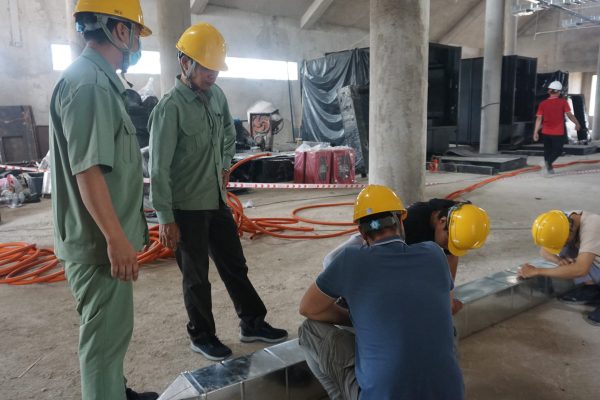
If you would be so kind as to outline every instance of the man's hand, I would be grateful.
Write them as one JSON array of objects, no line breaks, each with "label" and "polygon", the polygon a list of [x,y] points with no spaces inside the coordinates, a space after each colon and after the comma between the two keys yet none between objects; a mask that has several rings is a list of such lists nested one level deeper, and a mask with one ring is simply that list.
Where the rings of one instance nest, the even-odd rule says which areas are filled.
[{"label": "man's hand", "polygon": [[107,243],[107,249],[108,255],[111,265],[111,273],[112,277],[125,281],[136,281],[138,277],[139,266],[137,260],[137,253],[125,236],[121,238]]},{"label": "man's hand", "polygon": [[174,222],[166,224],[161,224],[159,227],[159,240],[162,245],[171,249],[175,251],[177,247],[180,240],[180,231],[177,224]]},{"label": "man's hand", "polygon": [[574,124],[576,125],[576,130],[579,131],[582,129],[581,125],[578,123]]},{"label": "man's hand", "polygon": [[537,270],[537,268],[527,263],[522,265],[518,272],[518,276],[522,278],[529,278],[534,277],[538,275]]},{"label": "man's hand", "polygon": [[535,131],[533,135],[533,139],[536,143],[539,139],[539,134],[536,132]]},{"label": "man's hand", "polygon": [[222,174],[222,186],[225,191],[229,182],[230,174],[230,170],[223,169]]},{"label": "man's hand", "polygon": [[454,315],[458,313],[463,307],[463,303],[459,300],[455,298],[453,298],[452,301],[452,315]]}]

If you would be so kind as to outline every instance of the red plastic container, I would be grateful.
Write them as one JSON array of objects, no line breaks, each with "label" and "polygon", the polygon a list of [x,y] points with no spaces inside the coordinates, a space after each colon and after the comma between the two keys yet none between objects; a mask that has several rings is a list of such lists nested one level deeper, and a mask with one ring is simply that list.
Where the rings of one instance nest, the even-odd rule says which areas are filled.
[{"label": "red plastic container", "polygon": [[350,184],[355,182],[355,153],[354,149],[347,147],[343,147],[339,148],[337,147],[331,149],[332,155],[332,166],[331,183],[338,184]]},{"label": "red plastic container", "polygon": [[305,168],[304,183],[325,184],[329,184],[331,180],[331,164],[333,151],[329,150],[317,150],[315,151],[309,151],[305,152]]}]

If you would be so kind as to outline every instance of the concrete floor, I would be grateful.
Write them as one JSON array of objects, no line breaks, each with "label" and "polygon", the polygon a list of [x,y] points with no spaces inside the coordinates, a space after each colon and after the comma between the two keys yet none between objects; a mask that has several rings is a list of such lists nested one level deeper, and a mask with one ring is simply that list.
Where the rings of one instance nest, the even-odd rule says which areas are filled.
[{"label": "concrete floor", "polygon": [[[600,329],[586,324],[581,316],[585,308],[549,303],[461,341],[461,362],[464,372],[468,399],[596,399],[600,383],[595,377],[600,351],[596,337]],[[21,287],[0,285],[0,399],[75,399],[79,397],[79,381],[76,351],[78,322],[73,300],[65,283]],[[538,173],[530,173],[492,183],[463,196],[487,210],[491,218],[492,229],[486,245],[462,258],[457,278],[457,285],[518,265],[537,256],[530,234],[530,225],[537,214],[550,209],[582,209],[600,214],[600,163],[559,168],[555,177],[545,178]],[[126,361],[126,374],[133,387],[163,390],[181,371],[199,368],[211,364],[189,350],[184,327],[186,318],[181,298],[180,277],[173,261],[163,261],[144,268],[135,287],[136,325],[132,342]],[[297,312],[298,302],[305,289],[320,271],[323,256],[345,238],[310,241],[291,241],[262,237],[254,240],[242,239],[253,282],[269,309],[268,320],[274,325],[288,329],[293,338],[301,319]],[[271,191],[252,191],[241,196],[242,202],[252,201],[256,207],[246,210],[249,216],[287,217],[294,208],[309,204],[351,201],[358,191]],[[35,242],[42,246],[52,245],[50,201],[15,209],[1,208],[0,242],[18,241]],[[219,337],[234,350],[234,357],[251,352],[263,346],[239,344],[237,320],[223,286],[212,267],[213,305]],[[427,173],[426,197],[440,197],[486,178],[477,174]],[[304,216],[331,220],[348,220],[351,214],[351,207],[306,211]],[[600,160],[600,154],[581,157],[563,157],[558,161]],[[529,157],[529,165],[537,165],[541,158]],[[32,368],[19,377],[33,363]]]},{"label": "concrete floor", "polygon": [[589,325],[583,319],[584,313],[594,309],[590,307],[567,305],[554,300],[492,327],[468,337],[460,343],[460,362],[464,376],[468,400],[513,400],[517,399],[538,400],[588,400],[597,399],[600,392],[600,383],[597,378],[597,367],[600,354],[600,327]]}]

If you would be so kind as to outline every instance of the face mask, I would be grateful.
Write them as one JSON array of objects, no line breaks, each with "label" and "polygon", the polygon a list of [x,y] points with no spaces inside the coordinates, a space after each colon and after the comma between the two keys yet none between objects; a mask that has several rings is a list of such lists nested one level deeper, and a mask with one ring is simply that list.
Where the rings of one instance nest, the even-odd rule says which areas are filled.
[{"label": "face mask", "polygon": [[137,64],[140,59],[142,55],[142,48],[141,43],[138,38],[138,50],[134,52],[129,51],[129,66],[132,66]]}]

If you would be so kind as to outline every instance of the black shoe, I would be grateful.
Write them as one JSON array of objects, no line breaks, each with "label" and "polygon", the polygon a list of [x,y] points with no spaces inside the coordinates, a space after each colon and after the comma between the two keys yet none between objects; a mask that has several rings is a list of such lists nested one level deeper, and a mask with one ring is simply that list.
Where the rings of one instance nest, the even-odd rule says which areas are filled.
[{"label": "black shoe", "polygon": [[138,393],[127,387],[126,392],[126,399],[129,400],[155,400],[159,398],[159,394],[154,392],[146,392]]},{"label": "black shoe", "polygon": [[566,303],[577,304],[587,304],[597,302],[600,298],[600,286],[593,284],[595,285],[583,285],[574,289],[571,291],[559,297],[559,300]]},{"label": "black shoe", "polygon": [[600,307],[598,307],[593,311],[591,312],[586,315],[584,315],[584,319],[590,324],[596,326],[600,326]]},{"label": "black shoe", "polygon": [[208,359],[214,361],[220,361],[225,359],[230,356],[231,356],[232,352],[230,348],[223,344],[216,336],[213,335],[205,340],[199,341],[191,341],[191,349],[196,352],[201,354]]},{"label": "black shoe", "polygon": [[241,326],[240,339],[241,341],[246,343],[258,341],[261,341],[269,343],[276,343],[280,342],[284,340],[288,337],[288,332],[283,329],[274,328],[264,321],[259,328],[254,329],[246,327]]}]

